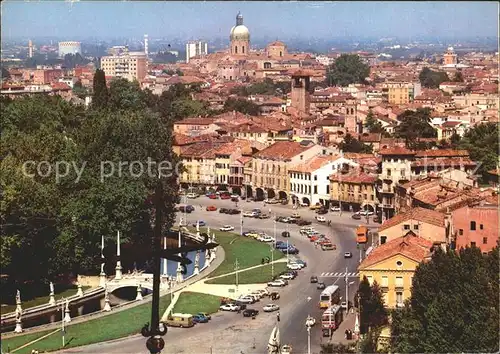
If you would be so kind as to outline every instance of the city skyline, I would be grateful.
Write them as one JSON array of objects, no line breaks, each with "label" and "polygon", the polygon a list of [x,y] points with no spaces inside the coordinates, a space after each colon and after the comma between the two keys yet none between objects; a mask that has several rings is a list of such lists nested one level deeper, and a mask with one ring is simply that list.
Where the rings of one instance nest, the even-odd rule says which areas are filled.
[{"label": "city skyline", "polygon": [[[252,38],[338,38],[395,37],[408,39],[427,36],[452,38],[477,37],[492,37],[498,35],[498,4],[494,2],[396,2],[392,3],[372,2],[274,2],[270,3],[258,2],[249,3],[239,2],[224,3],[220,2],[76,2],[72,3],[43,1],[35,2],[24,2],[4,1],[2,5],[2,32],[5,39],[28,37],[61,37],[61,33],[69,39],[75,37],[81,38],[86,37],[108,38],[115,37],[138,37],[147,32],[150,37],[173,37],[186,39],[224,37],[229,35],[229,30],[234,24],[236,14],[240,11],[244,17],[244,23],[250,30]],[[141,14],[136,18],[131,18],[129,14]],[[39,17],[40,13],[44,13],[46,17]]]}]

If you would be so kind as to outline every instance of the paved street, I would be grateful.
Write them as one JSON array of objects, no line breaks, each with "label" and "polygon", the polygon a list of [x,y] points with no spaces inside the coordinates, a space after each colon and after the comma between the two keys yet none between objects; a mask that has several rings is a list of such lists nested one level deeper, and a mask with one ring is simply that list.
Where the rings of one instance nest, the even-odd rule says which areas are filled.
[{"label": "paved street", "polygon": [[[314,284],[310,284],[310,275],[319,276],[323,273],[344,273],[347,266],[349,272],[355,273],[359,260],[354,233],[354,228],[359,224],[358,220],[351,219],[349,214],[340,217],[331,213],[325,216],[327,220],[332,220],[331,227],[314,222],[313,226],[321,233],[328,234],[337,246],[337,251],[323,251],[315,248],[308,238],[297,233],[300,227],[293,225],[288,225],[292,237],[288,240],[300,249],[300,257],[308,263],[308,267],[302,270],[297,278],[279,292],[283,295],[276,303],[280,305],[281,320],[280,325],[282,344],[292,344],[295,353],[307,353],[307,333],[304,321],[308,315],[314,316],[318,323],[311,331],[312,353],[319,353],[321,340],[320,319],[322,311],[318,308],[319,292]],[[164,353],[257,353],[264,353],[267,349],[267,342],[272,328],[276,323],[276,313],[266,314],[261,312],[255,321],[233,313],[220,313],[215,315],[209,324],[200,324],[191,329],[181,329],[171,328],[165,337],[166,345]],[[227,200],[210,200],[204,196],[190,202],[197,209],[192,213],[187,215],[187,222],[192,223],[199,219],[206,221],[209,226],[216,229],[228,223],[236,228],[235,232],[239,232],[240,215],[221,214],[217,211],[208,213],[204,207],[212,204],[218,207],[233,207],[234,203]],[[145,353],[145,338],[138,336],[107,343],[68,350],[64,353]],[[258,230],[273,235],[274,231],[273,219],[262,220],[245,217],[243,230]],[[345,297],[345,283],[343,278],[322,278],[327,285],[334,283],[340,286],[341,296]],[[279,215],[290,215],[293,209],[282,206],[266,206],[266,213],[270,208]],[[259,207],[264,210],[263,203],[255,203],[239,202],[241,208],[248,209]],[[315,213],[302,208],[299,212],[303,218],[313,220]],[[280,235],[286,228],[286,224],[277,223],[277,240],[285,240]],[[351,278],[355,283],[350,286],[350,300],[359,285],[357,279]],[[264,299],[251,307],[260,310],[268,301]],[[350,251],[354,254],[352,259],[344,259],[343,255],[345,251]],[[343,333],[335,335],[343,338]]]}]

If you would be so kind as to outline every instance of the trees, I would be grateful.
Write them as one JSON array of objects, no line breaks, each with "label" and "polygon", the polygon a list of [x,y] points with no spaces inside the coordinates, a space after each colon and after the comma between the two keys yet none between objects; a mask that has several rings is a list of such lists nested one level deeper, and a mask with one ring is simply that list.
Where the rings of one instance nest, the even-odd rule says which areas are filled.
[{"label": "trees", "polygon": [[84,58],[78,53],[74,54],[66,54],[64,57],[64,66],[69,69],[72,69],[79,65],[85,65],[89,63],[90,61]]},{"label": "trees", "polygon": [[4,67],[2,65],[1,71],[2,79],[6,79],[10,78],[10,74],[8,70]]},{"label": "trees", "polygon": [[414,149],[419,147],[419,139],[424,138],[433,138],[437,136],[437,132],[430,124],[430,109],[426,108],[419,108],[415,111],[407,110],[397,117],[400,123],[395,129],[395,133],[397,137],[406,139],[406,145],[413,149]]},{"label": "trees", "polygon": [[321,349],[320,354],[339,354],[356,353],[356,349],[352,346],[346,345],[339,343],[329,343],[325,344],[321,344]]},{"label": "trees", "polygon": [[373,151],[373,147],[371,145],[367,145],[354,138],[351,134],[347,133],[343,141],[339,146],[340,150],[344,152],[366,153],[370,153]]},{"label": "trees", "polygon": [[353,83],[365,83],[365,78],[369,76],[370,72],[369,66],[363,63],[360,57],[356,54],[343,54],[327,69],[327,81],[330,86],[346,86]]},{"label": "trees", "polygon": [[372,329],[377,329],[387,324],[388,319],[388,315],[384,305],[381,289],[375,281],[371,286],[365,276],[360,283],[357,294],[357,304],[360,310],[360,334],[367,334]]},{"label": "trees", "polygon": [[464,82],[464,80],[463,75],[461,71],[457,71],[454,76],[453,81],[456,82]]},{"label": "trees", "polygon": [[193,99],[191,94],[193,89],[189,88],[182,84],[176,84],[171,86],[168,91],[164,91],[158,99],[157,106],[157,110],[165,119],[175,121],[194,116],[203,116],[207,115],[209,111],[207,102],[198,101]]},{"label": "trees", "polygon": [[423,68],[419,75],[419,80],[423,87],[430,88],[439,88],[439,86],[442,82],[449,81],[449,79],[448,75],[444,72],[439,72],[433,71],[426,67],[424,68]]},{"label": "trees", "polygon": [[260,111],[259,106],[252,102],[244,99],[236,99],[230,98],[225,102],[223,110],[227,112],[228,111],[237,111],[245,114],[254,115],[254,116],[259,115]]},{"label": "trees", "polygon": [[100,69],[97,69],[94,75],[93,82],[93,88],[92,107],[99,109],[106,108],[108,103],[109,95],[108,89],[106,84],[106,80],[104,71]]},{"label": "trees", "polygon": [[383,135],[381,136],[387,137],[391,135],[385,130],[385,129],[382,125],[375,117],[371,109],[370,109],[365,122],[365,126],[369,131],[371,133],[379,133]]},{"label": "trees", "polygon": [[439,249],[433,255],[431,261],[420,265],[417,269],[413,278],[412,295],[404,310],[393,314],[391,327],[392,333],[391,352],[499,352],[499,310],[498,247],[484,256],[477,247],[461,249],[458,253],[451,250],[445,253]]},{"label": "trees", "polygon": [[493,122],[489,122],[482,124],[476,124],[473,128],[468,130],[458,144],[459,147],[468,151],[472,160],[477,161],[481,164],[479,167],[478,171],[485,179],[487,171],[496,168],[498,159],[499,145],[498,137],[499,133],[498,123]]}]

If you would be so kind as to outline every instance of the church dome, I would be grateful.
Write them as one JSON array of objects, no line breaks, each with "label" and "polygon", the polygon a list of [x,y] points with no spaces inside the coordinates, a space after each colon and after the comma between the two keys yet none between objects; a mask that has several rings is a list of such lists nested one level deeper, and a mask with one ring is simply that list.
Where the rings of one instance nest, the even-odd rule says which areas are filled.
[{"label": "church dome", "polygon": [[244,40],[249,41],[250,39],[250,35],[249,31],[247,27],[243,25],[243,17],[241,13],[238,13],[236,17],[236,26],[233,26],[230,32],[230,39],[231,41],[236,40]]}]

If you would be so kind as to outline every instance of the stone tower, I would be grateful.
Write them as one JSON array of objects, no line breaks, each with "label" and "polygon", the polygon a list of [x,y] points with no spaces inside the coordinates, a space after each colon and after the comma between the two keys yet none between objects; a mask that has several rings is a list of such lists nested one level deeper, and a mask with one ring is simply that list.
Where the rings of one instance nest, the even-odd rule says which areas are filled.
[{"label": "stone tower", "polygon": [[309,91],[310,87],[310,79],[311,75],[303,70],[299,70],[292,74],[291,101],[291,107],[295,108],[299,111],[304,113],[309,114],[310,108],[310,95]]},{"label": "stone tower", "polygon": [[345,110],[345,125],[346,131],[352,134],[353,133],[359,133],[357,118],[356,99],[353,97],[348,97],[347,99],[346,97]]}]

